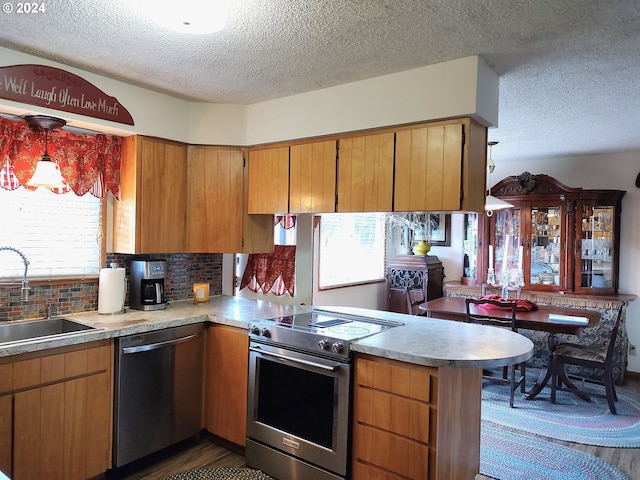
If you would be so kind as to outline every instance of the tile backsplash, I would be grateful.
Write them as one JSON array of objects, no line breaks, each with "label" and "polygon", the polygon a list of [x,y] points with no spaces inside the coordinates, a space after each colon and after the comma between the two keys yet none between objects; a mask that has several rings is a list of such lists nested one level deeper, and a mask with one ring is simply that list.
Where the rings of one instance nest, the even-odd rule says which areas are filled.
[{"label": "tile backsplash", "polygon": [[[20,296],[20,284],[12,285],[0,285],[0,322],[45,317],[47,304],[52,306],[51,315],[64,315],[97,310],[98,296],[98,278],[92,279],[65,282],[61,281],[31,285],[31,296],[27,302],[22,302]],[[142,257],[138,255],[134,258],[149,258],[167,260],[167,276],[165,280],[165,294],[168,302],[193,298],[193,283],[201,281],[210,283],[210,295],[218,295],[222,293],[222,254],[165,254]],[[125,266],[128,279],[130,262],[134,255],[107,254],[106,266],[115,261]],[[129,303],[128,293],[125,304]]]}]

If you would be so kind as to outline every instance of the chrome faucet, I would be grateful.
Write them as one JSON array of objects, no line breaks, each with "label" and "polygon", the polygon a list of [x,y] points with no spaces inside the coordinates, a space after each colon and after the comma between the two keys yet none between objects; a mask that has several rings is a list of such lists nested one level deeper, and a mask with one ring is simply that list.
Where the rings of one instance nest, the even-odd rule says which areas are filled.
[{"label": "chrome faucet", "polygon": [[21,299],[23,302],[29,300],[30,292],[29,287],[29,283],[27,279],[27,274],[29,262],[26,257],[21,251],[17,249],[12,247],[2,246],[0,248],[0,252],[5,250],[14,252],[19,255],[22,259],[25,267],[21,290]]}]

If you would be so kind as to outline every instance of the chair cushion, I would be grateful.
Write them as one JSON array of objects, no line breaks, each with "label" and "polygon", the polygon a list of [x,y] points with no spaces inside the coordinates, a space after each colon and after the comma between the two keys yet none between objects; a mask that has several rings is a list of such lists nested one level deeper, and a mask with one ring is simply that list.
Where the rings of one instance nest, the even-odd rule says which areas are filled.
[{"label": "chair cushion", "polygon": [[591,361],[598,362],[604,362],[606,357],[606,350],[600,348],[580,345],[569,343],[561,343],[553,351],[553,356],[557,355]]}]

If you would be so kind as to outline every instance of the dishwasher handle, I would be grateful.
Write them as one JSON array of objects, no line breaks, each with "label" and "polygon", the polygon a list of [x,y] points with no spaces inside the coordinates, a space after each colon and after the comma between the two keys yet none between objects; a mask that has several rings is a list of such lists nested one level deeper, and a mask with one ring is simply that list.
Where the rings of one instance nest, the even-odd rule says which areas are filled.
[{"label": "dishwasher handle", "polygon": [[122,354],[131,354],[154,350],[171,346],[186,342],[191,340],[199,336],[199,334],[193,334],[175,339],[174,339],[131,347],[126,347],[122,348]]}]

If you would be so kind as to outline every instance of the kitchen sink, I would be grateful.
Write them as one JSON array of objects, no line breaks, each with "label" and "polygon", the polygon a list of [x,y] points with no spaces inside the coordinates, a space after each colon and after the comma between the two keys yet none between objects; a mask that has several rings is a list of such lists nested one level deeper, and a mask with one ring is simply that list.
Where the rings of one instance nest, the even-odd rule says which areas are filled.
[{"label": "kitchen sink", "polygon": [[31,341],[56,338],[77,335],[90,331],[99,329],[95,327],[67,319],[63,317],[56,317],[40,320],[34,320],[0,324],[0,344]]}]

